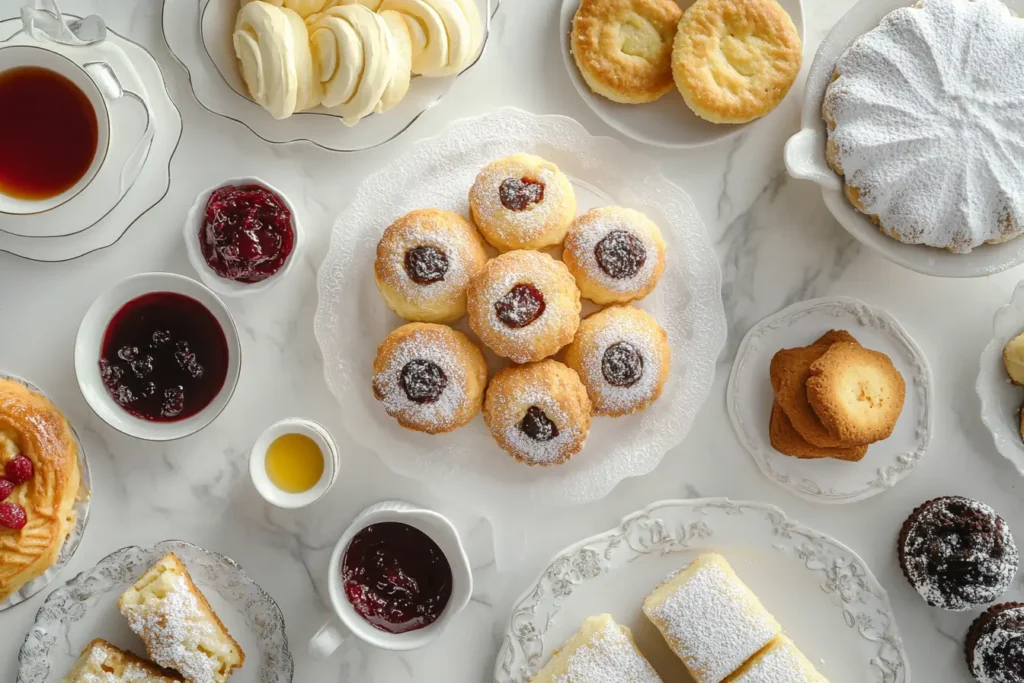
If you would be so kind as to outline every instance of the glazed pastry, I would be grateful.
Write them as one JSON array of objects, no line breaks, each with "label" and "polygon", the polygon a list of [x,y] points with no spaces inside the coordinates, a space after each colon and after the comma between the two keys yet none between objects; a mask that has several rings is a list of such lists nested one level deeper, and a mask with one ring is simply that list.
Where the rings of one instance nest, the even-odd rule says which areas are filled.
[{"label": "glazed pastry", "polygon": [[739,124],[751,121],[767,114],[782,102],[799,73],[802,59],[802,44],[791,18],[775,0],[697,0],[683,14],[673,48],[672,65],[675,83],[686,103],[697,116],[714,123]]},{"label": "glazed pastry", "polygon": [[127,651],[123,651],[103,639],[95,639],[84,648],[79,658],[62,683],[180,683],[184,680],[174,672],[164,670],[151,663],[136,656]]},{"label": "glazed pastry", "polygon": [[467,307],[470,325],[474,333],[495,353],[516,363],[537,361],[554,354],[572,340],[580,324],[580,294],[572,277],[564,265],[547,254],[533,251],[512,251],[489,261],[482,272],[471,281],[467,296]]},{"label": "glazed pastry", "polygon": [[675,0],[582,0],[574,17],[571,38],[571,53],[587,85],[596,93],[616,102],[628,104],[645,103],[657,100],[673,88],[671,59],[673,42],[682,13]]},{"label": "glazed pastry", "polygon": [[232,41],[241,76],[252,100],[264,108],[276,119],[289,118],[293,113],[319,106],[323,95],[310,49],[308,34],[301,17],[290,9],[282,8],[263,2],[250,2],[242,6],[237,16]]},{"label": "glazed pastry", "polygon": [[745,584],[738,577],[724,558],[716,554],[705,554],[658,586],[644,601],[643,611],[662,634],[670,648],[683,662],[696,683],[719,683],[782,633],[780,626]]},{"label": "glazed pastry", "polygon": [[553,359],[527,365],[507,367],[496,374],[487,388],[484,410],[484,419],[499,446],[519,461],[529,465],[551,466],[564,463],[582,449],[589,432],[591,413],[591,406],[585,388],[574,371]]},{"label": "glazed pastry", "polygon": [[828,683],[827,679],[818,672],[813,665],[788,637],[780,635],[733,674],[726,679],[726,683]]},{"label": "glazed pastry", "polygon": [[404,427],[432,434],[451,431],[467,423],[480,411],[487,382],[487,366],[482,352],[466,335],[443,325],[423,323],[410,323],[393,331],[380,346],[374,361],[372,386],[375,398],[382,402],[384,409]]},{"label": "glazed pastry", "polygon": [[0,378],[0,502],[0,602],[4,601],[28,582],[40,576],[56,562],[63,544],[75,525],[76,516],[73,506],[80,489],[80,474],[76,441],[70,427],[62,414],[48,399],[15,380]]},{"label": "glazed pastry", "polygon": [[579,631],[560,647],[545,666],[531,679],[529,683],[596,683],[600,681],[613,681],[617,683],[662,683],[661,679],[637,648],[629,628],[617,624],[609,614],[588,617]]},{"label": "glazed pastry", "polygon": [[642,310],[626,306],[614,306],[595,313],[583,320],[573,341],[565,350],[565,363],[578,373],[587,390],[595,415],[618,416],[630,414],[646,408],[659,397],[669,374],[671,353],[666,333],[649,314]]},{"label": "glazed pastry", "polygon": [[385,21],[390,33],[391,56],[394,63],[393,68],[392,78],[382,94],[380,100],[374,109],[375,113],[383,113],[393,108],[399,104],[408,92],[411,81],[411,70],[412,48],[411,38],[408,27],[402,15],[393,11],[385,11],[380,13],[380,17]]},{"label": "glazed pastry", "polygon": [[969,630],[965,645],[968,667],[978,683],[1017,683],[1024,680],[1024,603],[1011,602],[994,605],[980,615],[973,623]]},{"label": "glazed pastry", "polygon": [[471,280],[483,270],[487,257],[483,241],[473,226],[458,214],[436,209],[419,209],[401,217],[386,229],[378,245],[374,270],[377,287],[388,304],[398,315],[413,321],[446,323],[461,318],[466,312],[466,291]]},{"label": "glazed pastry", "polygon": [[457,74],[469,66],[479,53],[483,38],[483,26],[475,0],[384,0],[379,7],[380,11],[393,10],[403,15],[412,38],[412,72],[419,75],[438,77]]},{"label": "glazed pastry", "polygon": [[953,611],[963,611],[990,603],[1005,592],[1015,577],[1018,567],[1018,552],[1008,526],[988,505],[966,498],[954,496],[934,499],[918,507],[905,522],[899,535],[898,550],[900,564],[907,579],[930,605]]},{"label": "glazed pastry", "polygon": [[127,620],[131,629],[145,643],[150,659],[158,665],[179,672],[188,683],[224,683],[244,663],[245,655],[238,643],[232,638],[203,595],[195,585],[185,566],[175,554],[168,553],[136,581],[118,600],[118,609]]},{"label": "glazed pastry", "polygon": [[852,462],[858,462],[867,454],[868,445],[829,448],[816,446],[805,440],[793,426],[791,422],[777,402],[772,407],[769,425],[769,438],[772,448],[785,455],[806,459],[829,458]]},{"label": "glazed pastry", "polygon": [[515,154],[491,163],[479,173],[469,195],[471,214],[483,237],[493,246],[501,252],[519,249],[543,249],[561,244],[576,212],[576,199],[571,183],[555,164],[533,155]]},{"label": "glazed pastry", "polygon": [[1024,333],[1013,338],[1004,348],[1003,353],[1003,358],[1006,371],[1013,383],[1019,386],[1024,385]]},{"label": "glazed pastry", "polygon": [[577,281],[582,296],[598,304],[621,303],[643,298],[655,288],[665,268],[665,245],[659,228],[642,213],[621,207],[609,206],[588,211],[573,222],[565,238],[563,260]]}]

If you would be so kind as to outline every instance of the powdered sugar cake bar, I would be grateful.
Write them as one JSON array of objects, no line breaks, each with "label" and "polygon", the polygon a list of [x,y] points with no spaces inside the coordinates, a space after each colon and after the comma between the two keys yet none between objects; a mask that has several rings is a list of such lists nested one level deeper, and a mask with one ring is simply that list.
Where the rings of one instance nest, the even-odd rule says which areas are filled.
[{"label": "powdered sugar cake bar", "polygon": [[120,649],[101,639],[95,639],[86,646],[72,669],[63,680],[63,683],[179,683],[183,680],[175,673],[163,671],[153,664]]},{"label": "powdered sugar cake bar", "polygon": [[727,683],[828,683],[827,679],[819,673],[811,663],[788,637],[783,635],[775,639],[765,648],[748,661],[743,667],[727,679]]},{"label": "powdered sugar cake bar", "polygon": [[660,678],[636,647],[629,629],[616,623],[608,614],[589,617],[579,631],[558,650],[544,668],[532,679],[530,683],[662,683]]},{"label": "powdered sugar cake bar", "polygon": [[726,560],[717,554],[707,554],[699,557],[688,566],[661,584],[644,601],[643,609],[648,618],[658,627],[670,648],[681,658],[696,683],[720,683],[782,633],[778,623],[734,572]]},{"label": "powdered sugar cake bar", "polygon": [[192,580],[187,570],[178,557],[171,553],[160,560],[120,597],[118,606],[131,628],[145,643],[150,658],[159,665],[177,671],[189,683],[223,683],[244,661],[244,652],[230,635]]}]

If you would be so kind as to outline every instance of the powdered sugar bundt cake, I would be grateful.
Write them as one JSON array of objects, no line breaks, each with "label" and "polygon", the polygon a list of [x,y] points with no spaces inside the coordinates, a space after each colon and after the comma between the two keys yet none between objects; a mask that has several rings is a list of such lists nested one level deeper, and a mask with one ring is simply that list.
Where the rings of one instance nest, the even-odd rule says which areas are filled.
[{"label": "powdered sugar bundt cake", "polygon": [[904,243],[922,244],[964,254],[982,244],[1008,241],[1024,231],[1024,19],[1018,18],[999,0],[921,0],[916,5],[890,12],[876,28],[860,37],[841,55],[823,101],[823,116],[828,127],[827,159],[834,170],[845,177],[846,194],[854,206],[877,222],[886,234]]}]

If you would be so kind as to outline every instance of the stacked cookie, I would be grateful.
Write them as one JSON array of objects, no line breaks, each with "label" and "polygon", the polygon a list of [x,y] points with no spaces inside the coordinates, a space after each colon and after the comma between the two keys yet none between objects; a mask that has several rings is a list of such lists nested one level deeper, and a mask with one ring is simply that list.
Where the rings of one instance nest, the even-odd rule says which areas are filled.
[{"label": "stacked cookie", "polygon": [[809,346],[779,350],[771,360],[770,377],[775,397],[770,419],[769,433],[772,446],[781,453],[800,458],[831,458],[848,461],[860,461],[866,453],[868,445],[890,437],[902,409],[905,396],[905,382],[887,355],[863,348],[849,332],[832,330]]}]

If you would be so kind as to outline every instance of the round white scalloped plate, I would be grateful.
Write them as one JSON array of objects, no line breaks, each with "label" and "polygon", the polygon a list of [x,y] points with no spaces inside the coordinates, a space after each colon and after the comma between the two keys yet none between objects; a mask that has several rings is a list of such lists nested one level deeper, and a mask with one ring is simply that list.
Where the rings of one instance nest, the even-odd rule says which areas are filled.
[{"label": "round white scalloped plate", "polygon": [[[740,345],[728,384],[727,405],[730,417],[738,437],[767,478],[801,497],[819,503],[850,503],[860,501],[887,491],[908,475],[927,451],[931,441],[933,392],[931,370],[919,346],[889,313],[852,298],[839,297],[809,300],[789,307],[761,321],[750,330]],[[846,329],[865,347],[887,354],[904,377],[907,387],[904,407],[895,429],[889,439],[871,445],[862,461],[854,463],[830,459],[807,460],[783,455],[771,448],[768,431],[769,419],[774,397],[769,378],[769,361],[778,350],[809,345],[830,329]]]},{"label": "round white scalloped plate", "polygon": [[572,545],[556,555],[513,606],[495,666],[495,683],[526,683],[588,616],[607,613],[632,630],[640,649],[666,682],[691,680],[681,663],[668,649],[658,631],[641,613],[642,600],[667,576],[708,551],[722,554],[830,683],[904,683],[910,680],[909,663],[887,594],[862,559],[839,542],[790,519],[778,508],[757,502],[735,502],[725,499],[663,500],[625,518],[619,527]]},{"label": "round white scalloped plate", "polygon": [[1006,344],[1024,331],[1024,282],[1017,284],[1009,303],[999,308],[994,315],[993,337],[981,354],[979,373],[976,383],[976,389],[981,405],[981,419],[992,434],[997,451],[1013,464],[1020,473],[1024,475],[1024,443],[1020,431],[1020,412],[1024,399],[1024,388],[1016,386],[1010,381],[1002,359],[1002,351]]}]

